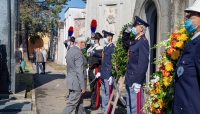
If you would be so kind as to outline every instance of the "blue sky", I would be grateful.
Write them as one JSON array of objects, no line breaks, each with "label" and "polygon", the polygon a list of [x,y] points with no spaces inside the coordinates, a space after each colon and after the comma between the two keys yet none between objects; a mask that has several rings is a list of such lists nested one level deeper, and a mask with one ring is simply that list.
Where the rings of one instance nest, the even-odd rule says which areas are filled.
[{"label": "blue sky", "polygon": [[62,12],[60,14],[61,19],[59,20],[63,21],[64,19],[64,13],[68,7],[77,7],[84,8],[85,7],[85,3],[81,0],[71,0],[66,3],[69,4],[64,7],[66,8],[63,8]]}]

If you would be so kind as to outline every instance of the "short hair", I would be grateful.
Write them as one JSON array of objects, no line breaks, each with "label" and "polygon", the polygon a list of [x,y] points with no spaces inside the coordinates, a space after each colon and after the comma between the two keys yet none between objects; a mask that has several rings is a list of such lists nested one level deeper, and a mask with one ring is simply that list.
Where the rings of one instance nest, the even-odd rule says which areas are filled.
[{"label": "short hair", "polygon": [[146,33],[146,26],[142,25],[138,25],[143,28],[143,33]]},{"label": "short hair", "polygon": [[82,36],[77,36],[79,37],[75,38],[75,43],[81,42],[82,41],[86,42],[86,38],[85,37],[81,35]]}]

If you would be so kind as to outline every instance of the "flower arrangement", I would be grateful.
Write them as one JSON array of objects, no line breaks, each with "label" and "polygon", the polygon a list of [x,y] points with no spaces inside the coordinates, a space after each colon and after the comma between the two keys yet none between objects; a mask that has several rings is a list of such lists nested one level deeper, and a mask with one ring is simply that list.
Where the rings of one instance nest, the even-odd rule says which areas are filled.
[{"label": "flower arrangement", "polygon": [[[115,46],[114,53],[112,55],[112,60],[111,58],[112,66],[112,73],[115,78],[118,79],[121,77],[123,77],[125,75],[127,60],[128,47],[127,49],[123,44],[122,40],[123,32],[127,27],[128,24],[127,24],[123,26],[120,32],[120,34],[116,43],[116,48]],[[135,36],[131,33],[130,35],[130,39],[133,39],[134,37]],[[130,23],[133,24],[133,22]]]},{"label": "flower arrangement", "polygon": [[188,42],[192,36],[192,34],[188,33],[181,23],[179,21],[178,26],[178,30],[174,30],[171,34],[167,34],[169,35],[169,39],[163,41],[155,45],[153,48],[161,47],[165,47],[165,50],[160,57],[157,58],[154,62],[155,65],[156,63],[159,67],[159,70],[154,73],[151,77],[151,81],[144,86],[149,94],[149,97],[143,108],[143,111],[148,110],[149,114],[171,114],[173,97],[174,85],[173,81],[175,73],[176,63],[181,54],[181,52],[184,48],[184,47]]}]

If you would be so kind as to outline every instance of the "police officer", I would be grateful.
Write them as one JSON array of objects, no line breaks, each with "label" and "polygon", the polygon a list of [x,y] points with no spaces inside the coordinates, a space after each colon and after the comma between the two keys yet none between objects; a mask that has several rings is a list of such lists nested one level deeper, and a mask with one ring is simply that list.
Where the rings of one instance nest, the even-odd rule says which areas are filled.
[{"label": "police officer", "polygon": [[[146,27],[147,27],[150,25],[148,24],[137,16],[135,16],[135,20],[133,25],[128,25],[127,29],[123,32],[122,40],[124,45],[129,48],[128,55],[129,55],[128,60],[126,72],[125,77],[126,90],[127,108],[127,114],[136,114],[140,113],[142,107],[142,103],[139,103],[139,101],[141,102],[142,93],[142,89],[141,88],[146,78],[146,72],[148,67],[149,59],[149,43],[145,36]],[[129,37],[131,32],[135,35],[135,37],[132,41]]]},{"label": "police officer", "polygon": [[193,33],[194,35],[188,43],[184,48],[180,56],[176,65],[175,80],[174,96],[172,114],[200,114],[200,109],[199,105],[200,101],[200,0],[196,0],[191,7],[190,7],[184,10],[189,14],[186,16],[187,20],[185,22],[185,27],[188,33]]},{"label": "police officer", "polygon": [[[97,73],[96,77],[100,77],[102,82],[101,83],[102,100],[102,113],[105,114],[110,113],[110,110],[107,111],[109,112],[105,112],[106,110],[106,106],[107,108],[108,103],[112,90],[112,86],[114,79],[111,71],[112,69],[111,62],[112,54],[114,51],[115,46],[112,41],[113,37],[114,34],[110,32],[105,31],[105,30],[102,31],[104,35],[104,42],[106,45],[103,50],[102,55],[102,67],[100,73]],[[109,109],[111,108],[109,105]]]},{"label": "police officer", "polygon": [[[89,71],[88,69],[89,80],[90,82],[94,80],[97,73],[101,64],[101,55],[103,48],[104,47],[100,46],[99,42],[100,38],[104,38],[103,37],[100,33],[96,32],[95,34],[92,34],[92,37],[90,42],[91,44],[90,48],[87,51],[87,55],[89,58],[88,57]],[[85,107],[88,109],[95,110],[97,110],[99,107],[100,101],[99,103],[100,97],[100,79],[98,78],[90,85],[91,95],[91,104],[89,107]]]}]

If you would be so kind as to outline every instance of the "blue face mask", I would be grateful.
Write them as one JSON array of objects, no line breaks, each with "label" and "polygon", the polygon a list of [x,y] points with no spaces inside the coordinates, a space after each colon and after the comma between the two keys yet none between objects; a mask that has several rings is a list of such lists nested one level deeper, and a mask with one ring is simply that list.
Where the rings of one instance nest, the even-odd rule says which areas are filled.
[{"label": "blue face mask", "polygon": [[94,45],[94,40],[91,40],[91,44]]},{"label": "blue face mask", "polygon": [[107,39],[108,38],[104,38],[104,43],[107,45],[109,43]]},{"label": "blue face mask", "polygon": [[86,46],[82,47],[82,50],[85,50],[86,48]]},{"label": "blue face mask", "polygon": [[195,26],[191,24],[195,21],[191,19],[187,19],[185,22],[184,27],[185,25],[186,30],[190,33],[191,33],[195,32],[198,27],[199,26]]},{"label": "blue face mask", "polygon": [[67,45],[70,46],[70,42],[67,42]]},{"label": "blue face mask", "polygon": [[139,33],[137,32],[135,27],[133,27],[131,31],[134,35],[137,35]]}]

